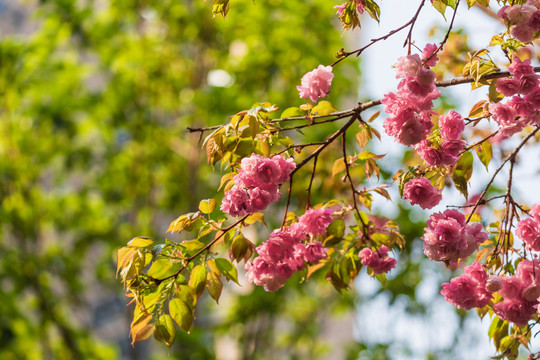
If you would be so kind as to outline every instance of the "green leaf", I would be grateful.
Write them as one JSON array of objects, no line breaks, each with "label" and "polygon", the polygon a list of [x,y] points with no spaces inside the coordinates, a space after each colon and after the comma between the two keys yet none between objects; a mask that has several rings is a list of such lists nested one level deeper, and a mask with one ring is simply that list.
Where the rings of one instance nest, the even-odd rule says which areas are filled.
[{"label": "green leaf", "polygon": [[207,275],[206,287],[207,287],[208,292],[213,299],[218,303],[220,298],[223,286],[223,285],[220,278],[218,274],[213,272],[209,272]]},{"label": "green leaf", "polygon": [[167,230],[167,232],[179,232],[185,229],[189,231],[190,226],[191,226],[200,218],[201,214],[198,210],[197,212],[193,213],[190,213],[182,215],[172,222]]},{"label": "green leaf", "polygon": [[170,315],[175,322],[183,329],[188,332],[191,327],[193,320],[193,313],[191,307],[184,302],[179,299],[174,299],[170,300],[169,305],[169,311]]},{"label": "green leaf", "polygon": [[222,258],[216,258],[215,261],[215,265],[219,272],[224,275],[227,279],[228,280],[232,280],[238,284],[238,276],[236,267],[229,260]]},{"label": "green leaf", "polygon": [[358,155],[358,159],[361,160],[365,160],[374,158],[375,159],[380,159],[384,157],[385,156],[384,154],[380,155],[378,155],[368,151],[364,151]]},{"label": "green leaf", "polygon": [[337,110],[329,101],[323,100],[317,104],[317,105],[312,108],[311,114],[315,115],[324,116],[325,116],[337,111]]},{"label": "green leaf", "polygon": [[504,38],[499,35],[498,34],[493,36],[489,45],[489,46],[493,46],[500,45],[504,43]]},{"label": "green leaf", "polygon": [[129,241],[127,245],[133,247],[142,248],[151,245],[153,242],[150,238],[146,237],[136,237]]},{"label": "green leaf", "polygon": [[442,14],[446,21],[445,12],[447,5],[441,0],[434,0],[432,3],[433,7]]},{"label": "green leaf", "polygon": [[229,10],[229,0],[213,0],[212,13],[214,17],[219,14],[221,14],[224,19]]},{"label": "green leaf", "polygon": [[175,295],[176,293],[177,298],[184,302],[192,310],[194,309],[197,301],[197,297],[193,288],[188,285],[183,284],[179,284],[176,288]]},{"label": "green leaf", "polygon": [[204,289],[206,280],[206,273],[207,271],[205,266],[203,265],[198,265],[193,268],[189,280],[189,286],[193,288],[194,289],[197,296],[198,298]]},{"label": "green leaf", "polygon": [[162,314],[159,318],[155,325],[154,338],[159,341],[165,343],[169,349],[170,349],[174,342],[176,337],[176,329],[173,322],[171,316],[167,314]]},{"label": "green leaf", "polygon": [[338,238],[342,238],[344,236],[345,232],[345,228],[346,228],[344,220],[339,218],[337,218],[333,220],[333,222],[328,226],[327,231],[327,235],[332,235]]},{"label": "green leaf", "polygon": [[464,152],[460,158],[457,163],[454,171],[452,175],[452,178],[457,189],[468,199],[468,191],[467,187],[473,171],[473,155],[469,152]]},{"label": "green leaf", "polygon": [[289,107],[283,111],[280,117],[280,118],[297,117],[301,117],[306,115],[305,111],[302,110],[298,107]]},{"label": "green leaf", "polygon": [[215,199],[205,199],[207,200],[202,200],[199,204],[199,209],[202,213],[206,214],[210,214],[211,213],[215,210],[216,206],[217,203]]},{"label": "green leaf", "polygon": [[449,6],[453,9],[456,9],[457,4],[457,0],[443,0],[444,3]]},{"label": "green leaf", "polygon": [[153,278],[158,279],[162,279],[171,276],[180,270],[182,266],[182,264],[178,262],[173,262],[168,258],[166,259],[159,259],[153,262],[151,266],[148,270],[147,274]]},{"label": "green leaf", "polygon": [[381,14],[380,7],[372,0],[366,0],[365,8],[370,16],[375,20],[378,22],[380,22],[380,12]]},{"label": "green leaf", "polygon": [[336,160],[335,159],[332,169],[332,177],[334,177],[338,174],[346,170],[346,165],[343,158],[341,158]]},{"label": "green leaf", "polygon": [[487,141],[484,141],[483,143],[475,147],[475,150],[481,162],[483,163],[487,171],[490,162],[492,158],[492,148],[491,144]]},{"label": "green leaf", "polygon": [[247,261],[253,254],[253,244],[240,233],[239,235],[235,237],[229,249],[229,257],[233,260],[239,262],[243,260]]},{"label": "green leaf", "polygon": [[181,243],[177,245],[182,248],[182,251],[183,255],[187,257],[192,256],[197,252],[206,246],[206,244],[196,239],[195,240],[191,240],[182,242]]}]

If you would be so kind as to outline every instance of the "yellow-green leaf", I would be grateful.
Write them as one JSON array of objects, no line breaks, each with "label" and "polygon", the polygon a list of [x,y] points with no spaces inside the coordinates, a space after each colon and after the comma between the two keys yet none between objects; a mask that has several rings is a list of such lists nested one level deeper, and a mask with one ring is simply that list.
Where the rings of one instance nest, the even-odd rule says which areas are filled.
[{"label": "yellow-green leaf", "polygon": [[290,107],[286,109],[285,109],[281,115],[280,117],[283,118],[294,117],[298,117],[305,116],[305,111],[304,111],[298,107]]},{"label": "yellow-green leaf", "polygon": [[147,274],[152,277],[156,279],[162,279],[171,276],[180,270],[182,264],[178,262],[173,262],[169,259],[159,259],[154,261],[151,266],[148,270]]},{"label": "yellow-green leaf", "polygon": [[250,225],[255,223],[256,222],[260,222],[264,224],[266,227],[266,223],[264,219],[264,214],[259,212],[257,212],[248,216],[244,221],[244,223]]},{"label": "yellow-green leaf", "polygon": [[215,210],[216,206],[217,203],[215,199],[205,199],[207,200],[202,200],[199,204],[199,209],[202,213],[206,214],[210,214],[211,213]]},{"label": "yellow-green leaf", "polygon": [[242,260],[246,261],[252,256],[254,245],[240,233],[239,235],[235,237],[229,249],[229,257],[233,260],[239,262]]},{"label": "yellow-green leaf", "polygon": [[226,280],[232,280],[238,284],[238,276],[236,267],[229,260],[222,258],[216,258],[215,260],[214,258],[216,269],[228,279]]},{"label": "yellow-green leaf", "polygon": [[213,272],[209,272],[207,275],[207,280],[206,285],[208,292],[213,299],[218,303],[220,298],[223,286],[222,282],[218,274]]},{"label": "yellow-green leaf", "polygon": [[325,116],[337,111],[337,110],[329,101],[323,100],[317,104],[317,105],[312,108],[312,112],[310,112],[314,115]]},{"label": "yellow-green leaf", "polygon": [[123,247],[117,251],[117,273],[122,268],[126,266],[133,258],[136,253],[136,249],[135,249],[128,247]]},{"label": "yellow-green leaf", "polygon": [[457,189],[467,198],[468,196],[468,191],[467,187],[473,171],[473,155],[469,152],[464,152],[461,156],[457,163],[453,173],[452,178]]},{"label": "yellow-green leaf", "polygon": [[178,284],[180,285],[177,285],[175,293],[178,299],[182,301],[192,310],[194,309],[197,301],[197,297],[193,288],[188,285],[182,284]]},{"label": "yellow-green leaf", "polygon": [[485,114],[484,107],[487,102],[486,100],[482,100],[473,105],[473,106],[470,111],[468,117],[472,119],[481,117]]},{"label": "yellow-green leaf", "polygon": [[334,177],[341,172],[346,170],[346,165],[343,158],[341,158],[336,160],[335,159],[332,169],[332,177]]},{"label": "yellow-green leaf", "polygon": [[183,329],[188,332],[191,327],[193,320],[193,313],[191,307],[184,302],[176,298],[169,301],[169,311],[170,315],[175,322]]},{"label": "yellow-green leaf", "polygon": [[193,288],[194,289],[197,296],[198,298],[203,291],[205,286],[206,278],[206,267],[203,265],[198,265],[193,268],[189,280],[189,286]]},{"label": "yellow-green leaf", "polygon": [[128,246],[136,247],[138,248],[142,248],[151,245],[153,242],[150,238],[146,237],[137,237],[128,242]]},{"label": "yellow-green leaf", "polygon": [[492,148],[491,144],[487,141],[484,141],[483,143],[475,147],[475,150],[481,162],[483,163],[487,171],[490,162],[492,158]]},{"label": "yellow-green leaf", "polygon": [[155,325],[154,338],[159,341],[165,343],[169,349],[170,349],[174,342],[176,337],[176,329],[173,322],[171,316],[167,314],[162,314],[159,318]]}]

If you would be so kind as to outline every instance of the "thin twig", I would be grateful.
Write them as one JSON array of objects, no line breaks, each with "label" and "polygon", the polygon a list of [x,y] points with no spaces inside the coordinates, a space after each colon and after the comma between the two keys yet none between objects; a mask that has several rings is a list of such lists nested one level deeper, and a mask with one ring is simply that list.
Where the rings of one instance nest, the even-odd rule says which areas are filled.
[{"label": "thin twig", "polygon": [[407,36],[403,45],[404,48],[408,42],[408,55],[412,54],[411,53],[412,36],[412,32],[416,21],[419,15],[419,14],[425,3],[425,0],[422,0],[422,1],[415,14],[413,18],[411,19],[410,24],[411,25]]},{"label": "thin twig", "polygon": [[291,177],[301,168],[313,158],[317,156],[329,145],[339,136],[349,128],[355,121],[359,119],[358,113],[356,113],[349,119],[350,120],[346,123],[338,130],[333,134],[311,154],[299,163],[296,167],[291,173]]},{"label": "thin twig", "polygon": [[290,174],[289,183],[289,188],[286,207],[284,214],[283,220],[281,226],[283,228],[285,224],[289,206],[290,204],[292,191],[293,183],[293,173]]},{"label": "thin twig", "polygon": [[403,25],[391,31],[385,35],[379,38],[371,39],[370,43],[359,49],[349,52],[341,52],[341,57],[329,66],[334,66],[348,57],[355,54],[358,56],[364,51],[379,41],[388,39],[389,37],[411,25],[412,27],[416,21],[422,7],[424,6],[425,0],[422,0],[422,2],[413,18]]},{"label": "thin twig", "polygon": [[182,267],[178,271],[173,274],[162,279],[156,279],[152,277],[147,275],[147,277],[157,283],[160,283],[168,279],[173,278],[179,275],[187,266],[190,262],[201,254],[209,249],[218,241],[229,231],[245,220],[250,214],[244,216],[232,224],[221,230],[221,234],[216,237],[193,255],[186,259]]},{"label": "thin twig", "polygon": [[458,156],[471,149],[478,145],[482,144],[483,143],[495,135],[500,131],[498,130],[492,133],[488,136],[466,147],[458,154]]},{"label": "thin twig", "polygon": [[315,157],[314,160],[311,176],[307,191],[308,195],[307,196],[307,204],[306,209],[309,209],[311,206],[311,193],[312,185],[315,175],[318,157]]},{"label": "thin twig", "polygon": [[298,149],[298,150],[302,149],[306,147],[313,146],[321,145],[325,142],[314,142],[312,143],[311,143],[291,145],[280,151],[272,154],[271,155],[270,157],[277,155],[280,155],[285,152],[292,149]]},{"label": "thin twig", "polygon": [[530,138],[534,137],[534,136],[540,129],[540,127],[538,127],[524,138],[520,144],[503,160],[502,164],[498,167],[480,195],[473,208],[467,220],[467,224],[470,221],[472,216],[475,212],[478,206],[483,199],[494,180],[497,175],[508,161],[516,156],[520,150]]},{"label": "thin twig", "polygon": [[[300,116],[294,117],[280,118],[271,120],[272,123],[275,123],[287,121],[306,120],[311,121],[313,125],[336,121],[366,110],[370,108],[381,104],[381,99],[373,100],[365,103],[361,103],[351,109],[340,111],[325,115]],[[469,77],[457,78],[450,80],[434,82],[437,87],[447,87],[474,82],[478,81],[475,78],[468,76]],[[512,75],[510,72],[506,71],[486,75],[481,78],[481,80],[488,80],[508,77]],[[186,132],[203,132],[218,129],[226,125],[217,125],[203,128],[186,128]],[[323,118],[327,118],[332,116],[332,119],[318,122],[313,122],[314,119]],[[535,67],[533,72],[540,73],[540,67]]]},{"label": "thin twig", "polygon": [[432,58],[443,48],[449,37],[451,30],[452,30],[455,19],[460,2],[460,0],[457,0],[453,15],[447,31],[445,36],[438,47],[428,58],[423,61],[423,63],[427,63]]}]

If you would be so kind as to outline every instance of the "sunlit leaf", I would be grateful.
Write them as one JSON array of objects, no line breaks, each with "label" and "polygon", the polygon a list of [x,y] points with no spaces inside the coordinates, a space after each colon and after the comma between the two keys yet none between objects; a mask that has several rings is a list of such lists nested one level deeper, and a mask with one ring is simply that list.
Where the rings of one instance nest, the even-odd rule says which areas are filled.
[{"label": "sunlit leaf", "polygon": [[184,330],[188,332],[192,325],[193,321],[193,315],[191,307],[184,302],[176,298],[169,301],[169,311],[170,315],[175,322]]},{"label": "sunlit leaf", "polygon": [[215,199],[208,199],[200,201],[199,205],[199,209],[202,213],[206,214],[210,214],[211,213],[215,210],[216,206],[217,203]]},{"label": "sunlit leaf", "polygon": [[127,245],[130,246],[140,248],[146,247],[152,244],[153,242],[150,238],[146,237],[137,237],[129,241]]}]

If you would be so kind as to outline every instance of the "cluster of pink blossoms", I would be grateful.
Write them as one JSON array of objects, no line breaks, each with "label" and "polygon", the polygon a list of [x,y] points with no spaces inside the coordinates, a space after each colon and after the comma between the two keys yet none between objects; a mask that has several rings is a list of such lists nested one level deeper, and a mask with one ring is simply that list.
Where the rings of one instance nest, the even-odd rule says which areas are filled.
[{"label": "cluster of pink blossoms", "polygon": [[309,99],[313,102],[317,102],[318,99],[326,96],[330,91],[331,82],[334,77],[331,66],[327,66],[319,65],[317,68],[305,74],[301,80],[301,86],[297,86],[297,90],[299,91],[299,97],[302,98]]},{"label": "cluster of pink blossoms", "polygon": [[413,205],[418,205],[424,209],[430,209],[437,205],[442,198],[441,192],[437,188],[433,186],[429,180],[424,177],[420,177],[409,181],[405,185],[403,191],[403,196]]},{"label": "cluster of pink blossoms", "polygon": [[256,249],[259,256],[251,263],[246,263],[247,279],[256,285],[263,286],[266,291],[276,291],[281,288],[288,279],[296,272],[304,268],[306,262],[316,264],[322,259],[328,257],[321,241],[309,241],[304,243],[309,234],[316,236],[325,233],[327,228],[333,220],[332,215],[333,211],[329,209],[311,209],[299,218],[297,222],[281,230],[274,230],[266,241]]},{"label": "cluster of pink blossoms", "polygon": [[436,90],[434,72],[428,68],[434,66],[438,59],[434,54],[438,47],[433,44],[428,44],[422,54],[422,58],[417,54],[400,57],[395,67],[397,73],[396,78],[402,79],[398,85],[398,93],[387,93],[381,101],[385,106],[385,112],[391,115],[384,121],[384,129],[387,134],[394,137],[397,142],[409,146],[416,144],[425,139],[433,125],[430,118],[433,113],[431,109],[433,105],[432,101],[440,96],[440,91]]},{"label": "cluster of pink blossoms", "polygon": [[540,126],[540,95],[539,78],[528,60],[522,62],[518,57],[514,57],[509,70],[513,77],[512,79],[501,79],[497,80],[496,85],[497,91],[506,96],[514,96],[505,103],[500,102],[489,105],[489,110],[494,120],[498,123],[500,132],[507,137],[519,132],[527,125],[534,123]]},{"label": "cluster of pink blossoms", "polygon": [[436,213],[432,214],[427,222],[428,227],[424,229],[426,231],[422,239],[424,242],[424,252],[426,256],[432,260],[439,261],[445,261],[455,265],[459,259],[465,258],[472,254],[478,247],[483,242],[488,238],[487,234],[482,230],[482,225],[479,223],[466,224],[465,217],[462,213],[454,209],[449,209],[441,213]]},{"label": "cluster of pink blossoms", "polygon": [[517,267],[515,275],[503,277],[498,277],[494,276],[494,285],[491,286],[494,291],[498,291],[504,300],[494,305],[494,312],[503,320],[507,320],[515,323],[519,326],[525,326],[529,320],[531,320],[538,309],[538,299],[540,296],[540,262],[537,260],[532,261],[524,260],[517,265]]},{"label": "cluster of pink blossoms", "polygon": [[385,273],[389,271],[394,268],[396,264],[396,260],[388,256],[389,249],[383,244],[378,250],[374,251],[368,248],[360,249],[359,255],[362,265],[371,267],[375,274]]},{"label": "cluster of pink blossoms", "polygon": [[476,261],[471,265],[465,268],[465,274],[453,279],[448,283],[443,284],[442,294],[448,302],[462,309],[470,310],[474,307],[482,307],[488,304],[494,292],[498,292],[504,299],[492,306],[499,319],[513,322],[519,326],[525,326],[534,316],[538,312],[540,292],[540,264],[538,260],[531,261],[523,260],[517,266],[515,275],[502,277],[498,276],[488,276],[480,264]]},{"label": "cluster of pink blossoms", "polygon": [[465,273],[458,277],[451,279],[450,283],[444,283],[442,286],[441,294],[445,296],[446,301],[461,309],[469,310],[475,307],[483,307],[488,304],[492,297],[492,292],[485,288],[488,280],[488,275],[479,262],[475,261],[472,265],[465,267]]},{"label": "cluster of pink blossoms", "polygon": [[[363,14],[365,7],[365,0],[353,0],[351,1],[359,14]],[[342,15],[348,3],[349,2],[346,2],[339,5],[334,6],[335,9],[337,9],[337,13],[340,17]]]},{"label": "cluster of pink blossoms", "polygon": [[271,203],[279,200],[279,185],[288,180],[291,172],[296,166],[292,159],[287,159],[277,155],[271,158],[265,158],[259,155],[253,154],[250,157],[242,159],[240,172],[233,178],[235,185],[226,193],[220,208],[224,212],[232,216],[242,216],[263,210]]},{"label": "cluster of pink blossoms", "polygon": [[540,251],[540,204],[535,204],[528,213],[531,217],[524,220],[519,221],[516,228],[516,235],[523,240],[526,245],[527,250]]},{"label": "cluster of pink blossoms", "polygon": [[424,140],[415,146],[415,149],[424,161],[430,165],[452,166],[457,162],[459,154],[466,142],[460,139],[465,126],[463,118],[460,114],[452,110],[446,115],[440,116],[439,121],[441,139],[439,143],[433,139],[430,141]]},{"label": "cluster of pink blossoms", "polygon": [[528,0],[525,4],[509,6],[505,4],[498,13],[498,16],[507,21],[512,26],[511,31],[511,35],[518,40],[524,42],[531,42],[534,38],[534,33],[540,31],[540,2],[536,0]]}]

